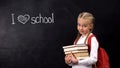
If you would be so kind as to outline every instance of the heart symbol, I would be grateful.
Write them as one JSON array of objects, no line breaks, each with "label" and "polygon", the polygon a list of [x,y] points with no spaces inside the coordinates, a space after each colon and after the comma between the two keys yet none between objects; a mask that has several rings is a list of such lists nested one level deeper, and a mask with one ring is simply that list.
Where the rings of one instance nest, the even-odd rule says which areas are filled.
[{"label": "heart symbol", "polygon": [[19,15],[17,18],[17,19],[20,23],[25,24],[27,21],[28,23],[28,21],[30,18],[31,17],[27,14],[23,15]]}]

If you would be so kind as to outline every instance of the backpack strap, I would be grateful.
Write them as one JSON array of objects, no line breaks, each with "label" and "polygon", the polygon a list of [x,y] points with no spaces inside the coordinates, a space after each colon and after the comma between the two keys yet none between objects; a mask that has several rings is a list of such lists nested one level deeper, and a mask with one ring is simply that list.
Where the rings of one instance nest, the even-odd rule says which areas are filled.
[{"label": "backpack strap", "polygon": [[94,34],[93,34],[89,36],[87,40],[87,44],[90,52],[91,48],[91,38],[94,37]]},{"label": "backpack strap", "polygon": [[[89,36],[87,40],[87,44],[89,49],[91,50],[91,38],[96,36],[93,34]],[[97,41],[99,40],[97,39],[96,37]],[[98,41],[98,43],[99,43],[99,42]],[[100,49],[100,46],[99,47]]]}]

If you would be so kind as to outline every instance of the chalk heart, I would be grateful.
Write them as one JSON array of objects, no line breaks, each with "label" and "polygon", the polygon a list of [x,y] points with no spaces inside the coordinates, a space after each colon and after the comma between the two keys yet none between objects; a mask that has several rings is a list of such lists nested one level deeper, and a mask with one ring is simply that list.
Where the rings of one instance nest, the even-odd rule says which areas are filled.
[{"label": "chalk heart", "polygon": [[26,24],[30,18],[30,15],[26,14],[24,15],[19,15],[17,18],[18,21],[23,24]]}]

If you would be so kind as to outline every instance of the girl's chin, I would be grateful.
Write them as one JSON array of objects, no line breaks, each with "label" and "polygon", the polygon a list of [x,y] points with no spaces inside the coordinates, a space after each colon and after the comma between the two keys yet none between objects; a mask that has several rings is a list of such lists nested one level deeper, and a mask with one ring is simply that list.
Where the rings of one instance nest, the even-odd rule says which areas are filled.
[{"label": "girl's chin", "polygon": [[80,32],[80,34],[85,34],[82,32]]},{"label": "girl's chin", "polygon": [[81,32],[80,34],[85,35],[87,34]]}]

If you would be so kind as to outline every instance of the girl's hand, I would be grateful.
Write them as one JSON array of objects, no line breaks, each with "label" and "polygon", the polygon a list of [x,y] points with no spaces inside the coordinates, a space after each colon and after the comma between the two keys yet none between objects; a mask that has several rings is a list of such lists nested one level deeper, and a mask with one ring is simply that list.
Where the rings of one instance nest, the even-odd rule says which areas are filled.
[{"label": "girl's hand", "polygon": [[65,58],[65,62],[66,64],[70,64],[71,62],[71,55],[66,55]]},{"label": "girl's hand", "polygon": [[73,55],[75,54],[71,53],[71,62],[74,64],[78,64],[78,59]]}]

